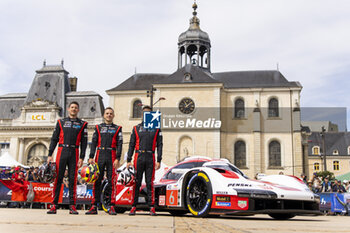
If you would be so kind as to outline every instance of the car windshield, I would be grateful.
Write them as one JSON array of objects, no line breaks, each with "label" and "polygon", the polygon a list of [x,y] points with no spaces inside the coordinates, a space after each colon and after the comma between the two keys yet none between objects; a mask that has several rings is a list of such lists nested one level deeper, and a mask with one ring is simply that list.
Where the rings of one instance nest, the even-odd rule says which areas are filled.
[{"label": "car windshield", "polygon": [[200,167],[206,162],[204,161],[200,161],[196,162],[192,162],[182,163],[177,165],[170,170],[164,175],[162,179],[169,180],[177,180],[188,170],[196,167]]},{"label": "car windshield", "polygon": [[232,171],[241,175],[242,176],[247,178],[244,174],[244,173],[234,166],[228,163],[213,164],[209,162],[203,165],[205,167],[216,168],[225,170],[230,171]]}]

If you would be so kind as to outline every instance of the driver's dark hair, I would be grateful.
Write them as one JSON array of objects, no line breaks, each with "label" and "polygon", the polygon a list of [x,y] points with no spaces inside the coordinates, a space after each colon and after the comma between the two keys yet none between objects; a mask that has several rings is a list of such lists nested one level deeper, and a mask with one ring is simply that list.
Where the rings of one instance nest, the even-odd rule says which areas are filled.
[{"label": "driver's dark hair", "polygon": [[111,107],[106,107],[104,110],[104,114],[106,111],[107,110],[112,110],[114,114],[114,109]]},{"label": "driver's dark hair", "polygon": [[71,101],[73,102],[70,102],[69,106],[67,107],[69,107],[73,104],[77,105],[78,107],[79,108],[80,108],[79,103],[75,101]]}]

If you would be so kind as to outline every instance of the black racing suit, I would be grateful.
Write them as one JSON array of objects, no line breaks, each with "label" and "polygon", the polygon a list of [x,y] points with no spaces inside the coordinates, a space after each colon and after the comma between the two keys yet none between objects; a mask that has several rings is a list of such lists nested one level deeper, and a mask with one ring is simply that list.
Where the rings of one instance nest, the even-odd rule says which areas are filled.
[{"label": "black racing suit", "polygon": [[101,187],[101,183],[104,177],[104,172],[106,167],[107,172],[107,176],[108,182],[112,185],[112,189],[111,204],[114,205],[115,203],[115,196],[116,192],[115,181],[116,174],[113,168],[113,163],[116,159],[120,160],[122,149],[123,138],[122,137],[122,127],[114,124],[109,124],[103,123],[96,126],[94,134],[93,134],[91,150],[89,158],[94,158],[95,152],[97,148],[95,160],[99,168],[100,174],[96,182],[94,183],[92,204],[96,205],[100,203]]},{"label": "black racing suit", "polygon": [[155,199],[154,194],[154,188],[153,186],[155,170],[155,150],[157,147],[157,162],[161,163],[162,157],[162,149],[163,145],[162,138],[162,134],[160,129],[146,129],[143,127],[143,123],[134,126],[131,134],[128,153],[127,162],[131,162],[134,151],[135,151],[134,165],[136,173],[136,178],[134,194],[134,201],[133,205],[135,208],[138,203],[138,199],[143,175],[145,172],[145,176],[147,191],[147,195],[148,205],[153,208]]},{"label": "black racing suit", "polygon": [[[60,192],[67,164],[68,166],[69,190],[69,199],[70,205],[75,205],[76,199],[76,195],[77,175],[78,169],[77,167],[79,158],[84,160],[87,143],[87,122],[84,121],[78,118],[65,118],[57,121],[56,127],[54,131],[51,139],[51,143],[49,149],[49,156],[53,156],[52,155],[58,142],[59,143],[57,152],[56,161],[57,176],[54,183],[53,196],[53,204],[57,205],[59,201]],[[80,146],[80,157],[79,154],[79,144]]]}]

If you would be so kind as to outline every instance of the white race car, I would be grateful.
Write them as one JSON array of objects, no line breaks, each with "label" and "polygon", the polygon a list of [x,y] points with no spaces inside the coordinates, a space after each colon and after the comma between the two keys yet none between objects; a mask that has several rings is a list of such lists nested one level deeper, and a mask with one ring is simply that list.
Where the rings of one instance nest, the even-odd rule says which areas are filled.
[{"label": "white race car", "polygon": [[[298,178],[293,176],[277,175],[266,176],[259,180],[248,179],[240,170],[225,159],[213,159],[197,156],[199,157],[190,157],[179,163],[167,171],[161,179],[153,185],[155,186],[156,211],[167,211],[175,215],[184,214],[189,212],[198,217],[204,217],[210,214],[219,215],[223,214],[240,215],[267,214],[276,219],[288,219],[298,215],[318,215],[322,213],[319,210],[319,197],[310,191],[306,185]],[[118,195],[116,196],[117,212],[123,212],[130,208],[133,201],[133,186],[129,187],[117,184]],[[139,203],[146,208],[147,198],[145,185],[143,185],[140,192]]]}]

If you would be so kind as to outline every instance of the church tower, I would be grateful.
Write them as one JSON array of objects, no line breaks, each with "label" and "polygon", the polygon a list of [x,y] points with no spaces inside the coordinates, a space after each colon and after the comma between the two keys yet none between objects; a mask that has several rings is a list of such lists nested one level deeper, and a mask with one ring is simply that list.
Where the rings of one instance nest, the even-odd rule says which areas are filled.
[{"label": "church tower", "polygon": [[200,29],[200,21],[198,17],[196,12],[197,6],[196,2],[192,5],[193,11],[193,16],[190,20],[190,25],[189,29],[181,34],[178,39],[178,69],[180,69],[186,65],[190,64],[206,69],[210,72],[210,50],[211,46],[209,37],[208,33],[205,32]]}]

